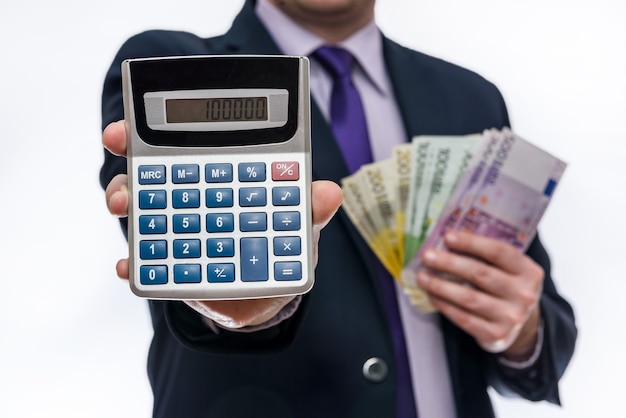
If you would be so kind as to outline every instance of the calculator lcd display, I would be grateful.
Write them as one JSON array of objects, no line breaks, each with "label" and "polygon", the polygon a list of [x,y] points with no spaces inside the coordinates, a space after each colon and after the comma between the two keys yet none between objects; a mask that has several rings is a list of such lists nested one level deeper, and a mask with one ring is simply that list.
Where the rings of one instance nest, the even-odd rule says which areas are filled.
[{"label": "calculator lcd display", "polygon": [[166,119],[168,123],[236,122],[259,121],[268,121],[268,112],[267,97],[229,97],[224,98],[172,99],[166,100]]}]

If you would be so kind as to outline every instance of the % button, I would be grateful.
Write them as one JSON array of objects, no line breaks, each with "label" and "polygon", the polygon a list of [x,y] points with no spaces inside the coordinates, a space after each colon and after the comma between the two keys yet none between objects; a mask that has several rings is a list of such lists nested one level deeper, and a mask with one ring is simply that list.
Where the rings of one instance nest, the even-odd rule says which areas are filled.
[{"label": "% button", "polygon": [[238,169],[238,174],[240,182],[260,182],[265,181],[266,174],[265,169],[265,164],[261,162],[253,162],[251,163],[240,163]]},{"label": "% button", "polygon": [[288,162],[276,162],[272,163],[271,167],[272,175],[272,180],[277,181],[294,181],[299,179],[299,163],[294,161],[290,161]]}]

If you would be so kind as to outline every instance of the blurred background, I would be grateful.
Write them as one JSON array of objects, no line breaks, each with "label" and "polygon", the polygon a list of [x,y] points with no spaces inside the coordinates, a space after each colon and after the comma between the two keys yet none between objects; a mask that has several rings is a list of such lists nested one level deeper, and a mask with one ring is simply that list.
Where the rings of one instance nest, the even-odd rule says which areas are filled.
[{"label": "blurred background", "polygon": [[[72,0],[34,1],[5,3],[0,14],[1,63],[0,94],[0,190],[3,196],[0,223],[2,239],[0,285],[0,417],[62,416],[67,417],[150,417],[152,397],[146,375],[146,358],[151,332],[146,302],[132,296],[126,284],[116,278],[114,263],[127,255],[126,243],[116,220],[108,214],[97,176],[103,157],[100,141],[100,94],[105,73],[121,43],[134,33],[153,28],[184,30],[206,37],[226,31],[243,0],[122,1],[90,2]],[[444,58],[483,74],[500,88],[508,105],[514,131],[567,161],[569,166],[539,229],[553,259],[554,276],[559,288],[576,308],[580,336],[576,354],[561,384],[562,408],[494,397],[500,417],[623,417],[626,332],[623,324],[626,316],[624,265],[626,225],[621,219],[626,209],[626,3],[622,0],[537,0],[515,1],[489,0],[377,0],[378,23],[386,35],[407,46]]]}]

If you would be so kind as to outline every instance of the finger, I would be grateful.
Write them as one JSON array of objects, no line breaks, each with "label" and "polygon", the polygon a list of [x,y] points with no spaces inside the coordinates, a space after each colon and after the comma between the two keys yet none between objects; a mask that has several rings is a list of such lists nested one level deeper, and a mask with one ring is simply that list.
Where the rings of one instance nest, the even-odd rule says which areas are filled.
[{"label": "finger", "polygon": [[432,295],[430,298],[431,303],[445,316],[453,323],[470,335],[472,335],[480,346],[488,352],[497,353],[504,351],[510,347],[518,334],[517,330],[512,330],[507,324],[478,316],[442,298]]},{"label": "finger", "polygon": [[428,249],[423,256],[423,262],[426,267],[455,277],[463,281],[470,283],[483,291],[493,295],[502,297],[507,296],[511,293],[510,287],[511,276],[484,262],[475,258],[443,250]]},{"label": "finger", "polygon": [[128,215],[128,178],[126,174],[117,174],[108,185],[105,193],[107,205],[110,213],[120,217],[124,217]]},{"label": "finger", "polygon": [[489,321],[496,321],[501,320],[501,313],[506,311],[507,307],[504,301],[480,290],[463,283],[456,282],[430,271],[423,269],[418,274],[418,283],[431,297],[435,297],[461,309],[465,312]]},{"label": "finger", "polygon": [[314,264],[317,265],[318,257],[318,243],[321,231],[336,212],[341,204],[343,198],[343,194],[340,187],[331,181],[319,180],[313,182],[311,187],[312,199],[313,232],[314,248]]},{"label": "finger", "polygon": [[334,182],[323,180],[319,180],[312,183],[312,207],[314,228],[321,229],[327,224],[338,209],[341,204],[343,198],[343,194],[340,187]]},{"label": "finger", "polygon": [[103,146],[115,155],[126,156],[126,137],[125,124],[123,120],[111,123],[103,130],[102,140]]},{"label": "finger", "polygon": [[121,259],[117,262],[116,267],[116,271],[118,276],[122,279],[129,279],[129,261],[126,257],[126,259]]},{"label": "finger", "polygon": [[445,244],[450,250],[471,255],[488,262],[510,273],[520,273],[523,269],[523,255],[521,251],[515,247],[505,242],[471,233],[460,231],[449,231],[445,236]]}]

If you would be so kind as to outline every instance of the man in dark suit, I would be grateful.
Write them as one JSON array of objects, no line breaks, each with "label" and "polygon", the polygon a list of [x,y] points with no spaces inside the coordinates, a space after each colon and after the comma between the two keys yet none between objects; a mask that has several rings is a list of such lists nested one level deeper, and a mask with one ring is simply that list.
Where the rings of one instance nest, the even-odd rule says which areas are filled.
[{"label": "man in dark suit", "polygon": [[[415,328],[410,315],[394,304],[397,297],[382,280],[374,256],[341,210],[331,219],[342,197],[336,184],[349,172],[329,126],[323,86],[312,104],[313,174],[316,181],[313,186],[313,209],[317,232],[324,227],[317,247],[319,258],[314,289],[303,297],[221,302],[150,301],[154,332],[149,358],[149,376],[154,395],[155,417],[416,417],[417,410],[421,417],[491,417],[493,412],[487,391],[489,385],[506,395],[559,403],[558,383],[573,353],[576,333],[572,308],[557,292],[551,277],[549,257],[537,237],[524,255],[504,243],[469,234],[449,234],[447,244],[454,252],[428,251],[423,262],[435,270],[459,276],[475,286],[461,286],[424,270],[416,278],[441,313],[425,319],[437,329]],[[123,119],[120,62],[126,58],[180,55],[223,54],[292,54],[290,43],[280,31],[292,30],[309,39],[352,47],[359,43],[353,39],[371,36],[381,48],[376,60],[381,61],[379,90],[385,91],[387,81],[392,102],[385,109],[391,109],[404,142],[419,134],[462,135],[510,124],[502,97],[493,85],[465,69],[404,48],[379,34],[374,24],[374,0],[315,1],[311,0],[248,0],[227,34],[206,40],[184,32],[152,31],[135,36],[122,46],[107,75],[103,95],[103,143],[107,149],[100,177],[111,213],[123,216],[127,213],[125,142]],[[377,79],[377,69],[363,59],[361,79]],[[120,277],[128,277],[128,260],[121,260],[117,267]],[[441,338],[440,350],[426,351],[431,337]],[[430,385],[439,388],[434,395],[427,390]],[[436,375],[431,383],[424,377]]]}]

